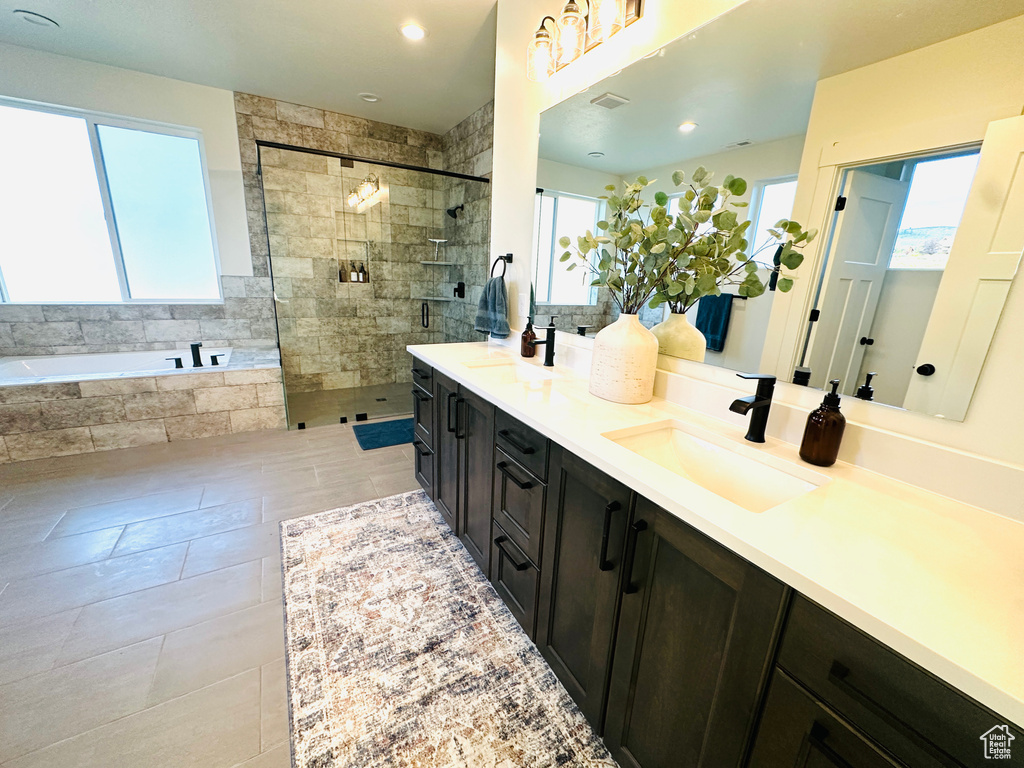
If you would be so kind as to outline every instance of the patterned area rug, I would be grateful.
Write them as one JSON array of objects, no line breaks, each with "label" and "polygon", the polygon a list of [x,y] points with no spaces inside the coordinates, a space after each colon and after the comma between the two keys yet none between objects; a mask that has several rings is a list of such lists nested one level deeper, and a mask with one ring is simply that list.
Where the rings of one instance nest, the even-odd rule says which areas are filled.
[{"label": "patterned area rug", "polygon": [[284,522],[282,530],[293,765],[297,768],[365,768],[385,766],[485,768],[615,766],[607,751],[492,587],[424,493],[418,491]]}]

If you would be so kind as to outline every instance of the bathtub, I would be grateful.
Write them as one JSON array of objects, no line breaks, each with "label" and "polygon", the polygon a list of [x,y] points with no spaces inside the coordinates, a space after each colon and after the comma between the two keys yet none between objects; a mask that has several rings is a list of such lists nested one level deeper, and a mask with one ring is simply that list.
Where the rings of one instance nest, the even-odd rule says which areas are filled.
[{"label": "bathtub", "polygon": [[[121,377],[132,377],[175,372],[175,361],[171,358],[180,357],[186,371],[192,369],[191,350],[187,348],[136,352],[83,354],[52,356],[0,357],[0,384],[32,384],[42,380],[48,382],[59,382]],[[200,349],[204,370],[209,370],[211,355],[219,355],[219,366],[227,366],[231,361],[232,348],[211,348]]]}]

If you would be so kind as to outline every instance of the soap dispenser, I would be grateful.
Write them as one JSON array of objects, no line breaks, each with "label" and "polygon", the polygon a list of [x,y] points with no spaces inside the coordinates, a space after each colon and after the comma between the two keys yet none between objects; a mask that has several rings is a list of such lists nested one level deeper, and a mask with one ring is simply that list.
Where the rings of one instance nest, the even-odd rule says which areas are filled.
[{"label": "soap dispenser", "polygon": [[858,389],[855,396],[860,399],[867,401],[873,401],[873,388],[871,384],[872,379],[878,374],[875,372],[866,373],[866,380]]},{"label": "soap dispenser", "polygon": [[815,465],[825,467],[833,465],[837,459],[846,421],[840,410],[840,396],[837,391],[840,381],[836,379],[829,382],[833,390],[826,394],[821,406],[809,414],[799,454],[803,460]]},{"label": "soap dispenser", "polygon": [[521,356],[524,358],[531,358],[535,356],[536,352],[536,348],[532,342],[536,340],[536,334],[533,329],[532,318],[528,318],[526,327],[521,336]]}]

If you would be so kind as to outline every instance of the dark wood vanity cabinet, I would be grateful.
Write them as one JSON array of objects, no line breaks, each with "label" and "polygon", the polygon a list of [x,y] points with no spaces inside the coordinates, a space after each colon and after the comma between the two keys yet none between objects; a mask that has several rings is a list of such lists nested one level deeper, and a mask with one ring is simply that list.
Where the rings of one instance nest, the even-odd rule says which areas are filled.
[{"label": "dark wood vanity cabinet", "polygon": [[628,532],[621,590],[622,596],[605,728],[605,742],[622,768],[675,768],[679,766],[718,768],[742,767],[771,667],[788,591],[783,584],[646,499],[638,498]]},{"label": "dark wood vanity cabinet", "polygon": [[458,397],[458,386],[456,382],[436,371],[433,376],[435,419],[434,457],[435,473],[435,489],[434,503],[452,530],[458,535],[459,489],[459,443],[456,430],[456,408]]},{"label": "dark wood vanity cabinet", "polygon": [[413,445],[416,452],[414,456],[414,471],[416,479],[431,499],[435,499],[434,450],[434,426],[436,418],[435,414],[433,388],[433,369],[414,356],[413,363],[413,384],[411,390],[413,401],[414,433]]},{"label": "dark wood vanity cabinet", "polygon": [[631,490],[560,447],[552,446],[541,568],[541,584],[536,645],[593,727],[601,732],[616,623],[619,587],[632,494]]}]

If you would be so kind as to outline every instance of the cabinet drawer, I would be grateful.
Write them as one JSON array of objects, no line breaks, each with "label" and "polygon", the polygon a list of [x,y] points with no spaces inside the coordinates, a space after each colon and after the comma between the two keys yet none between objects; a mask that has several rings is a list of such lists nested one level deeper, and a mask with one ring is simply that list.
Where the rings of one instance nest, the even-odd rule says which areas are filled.
[{"label": "cabinet drawer", "polygon": [[417,358],[413,356],[412,372],[413,382],[423,389],[428,393],[433,391],[433,368]]},{"label": "cabinet drawer", "polygon": [[491,582],[498,594],[532,640],[535,636],[536,611],[539,570],[529,561],[525,554],[498,525],[495,525],[491,557]]},{"label": "cabinet drawer", "polygon": [[[1006,722],[950,686],[849,624],[801,596],[794,600],[777,663],[787,672],[865,733],[910,766],[973,766],[983,761],[981,736],[993,727]],[[1024,745],[1024,733],[1011,725],[1014,734]]]},{"label": "cabinet drawer", "polygon": [[435,417],[433,404],[434,398],[432,394],[423,390],[417,386],[413,386],[412,391],[415,435],[429,448],[433,448],[433,438]]},{"label": "cabinet drawer", "polygon": [[415,452],[414,461],[414,474],[416,479],[431,499],[435,499],[434,486],[434,452],[417,437],[414,437],[413,444]]},{"label": "cabinet drawer", "polygon": [[499,410],[496,417],[496,443],[500,446],[512,457],[543,481],[547,481],[547,470],[549,441],[542,435],[511,416]]},{"label": "cabinet drawer", "polygon": [[499,524],[525,553],[534,564],[539,563],[543,522],[543,513],[546,496],[546,485],[510,456],[500,447],[496,447],[495,454],[493,513],[495,522]]},{"label": "cabinet drawer", "polygon": [[850,726],[810,696],[780,670],[774,675],[748,768],[896,768],[898,765]]}]

